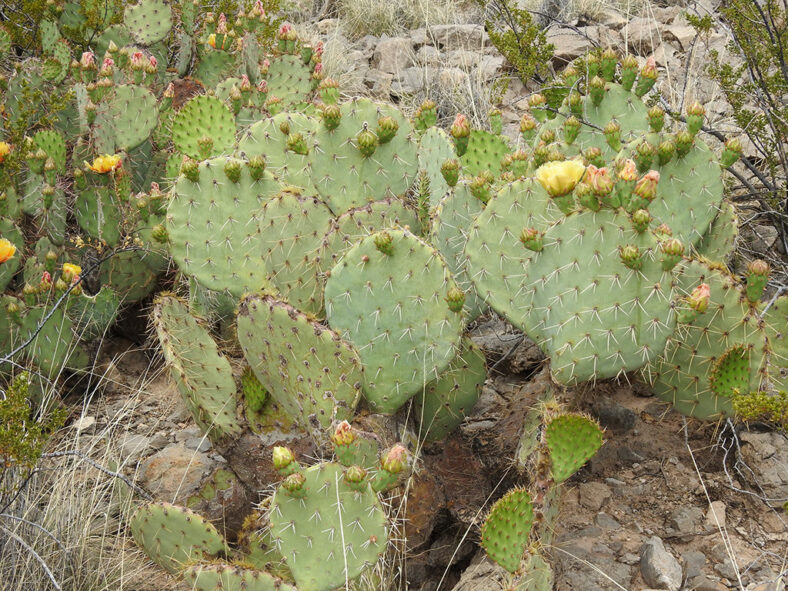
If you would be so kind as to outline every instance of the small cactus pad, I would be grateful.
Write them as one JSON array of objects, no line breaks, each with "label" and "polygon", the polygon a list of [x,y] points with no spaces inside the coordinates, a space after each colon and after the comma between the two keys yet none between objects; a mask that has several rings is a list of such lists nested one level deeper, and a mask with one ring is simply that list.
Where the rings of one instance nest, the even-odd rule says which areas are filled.
[{"label": "small cactus pad", "polygon": [[98,152],[111,154],[120,151],[128,151],[140,145],[150,136],[157,124],[159,111],[156,99],[152,92],[143,86],[131,85],[119,85],[114,88],[113,93],[104,99],[99,106],[94,127],[94,132],[96,139],[96,148]]},{"label": "small cactus pad", "polygon": [[323,237],[332,225],[333,215],[323,201],[316,197],[303,197],[296,191],[284,190],[264,204],[261,216],[259,246],[264,260],[268,279],[289,302],[302,311],[318,314],[322,308],[322,294],[316,280],[316,266],[315,253],[321,244]]},{"label": "small cactus pad", "polygon": [[144,45],[151,45],[165,39],[172,26],[172,9],[168,3],[163,0],[140,0],[137,4],[127,4],[124,11],[124,24],[131,33],[137,43]]},{"label": "small cactus pad", "polygon": [[183,577],[193,591],[299,591],[293,586],[288,584],[266,572],[224,564],[208,563],[204,564],[199,563],[187,566],[183,571]]},{"label": "small cactus pad", "polygon": [[485,355],[470,339],[464,339],[462,353],[455,358],[439,379],[427,384],[424,392],[417,395],[416,400],[415,416],[421,427],[421,431],[427,441],[436,441],[444,438],[462,423],[478,400],[487,375]]},{"label": "small cactus pad", "polygon": [[387,230],[366,237],[349,250],[332,271],[325,288],[326,312],[329,325],[343,334],[358,349],[364,368],[364,394],[377,412],[392,413],[443,371],[454,357],[460,338],[463,322],[462,314],[451,310],[447,301],[450,290],[457,287],[440,255],[431,247],[406,230]]},{"label": "small cactus pad", "polygon": [[491,559],[509,572],[513,573],[519,569],[521,561],[525,552],[534,518],[533,505],[530,496],[526,490],[521,488],[516,488],[511,490],[494,504],[482,527],[482,546]]},{"label": "small cactus pad", "polygon": [[[234,117],[220,98],[204,95],[199,95],[189,100],[178,112],[173,122],[172,129],[173,141],[177,150],[193,158],[202,159],[221,154],[229,150],[234,143],[236,131]],[[210,143],[206,144],[206,138]]]},{"label": "small cactus pad", "polygon": [[[268,172],[257,180],[251,176],[247,161],[221,157],[199,163],[193,181],[185,174],[181,175],[175,184],[167,212],[167,227],[171,254],[181,269],[194,277],[203,286],[219,292],[226,291],[237,297],[247,292],[255,292],[268,286],[260,237],[260,206],[279,190],[279,185]],[[227,169],[240,164],[238,181],[234,182],[228,177]]]},{"label": "small cactus pad", "polygon": [[545,437],[550,456],[553,479],[557,484],[566,480],[586,463],[596,453],[603,443],[603,433],[597,423],[588,417],[577,414],[563,414],[551,420],[545,430]]},{"label": "small cactus pad", "polygon": [[246,297],[242,302],[237,319],[238,337],[245,356],[261,383],[290,416],[298,420],[305,427],[311,427],[313,417],[324,430],[335,420],[351,419],[360,397],[363,378],[359,357],[351,345],[341,339],[338,335],[288,304],[273,297],[256,295]]},{"label": "small cactus pad", "polygon": [[[315,146],[310,152],[313,174],[313,182],[334,213],[338,215],[349,209],[363,205],[367,202],[405,194],[417,174],[417,145],[414,139],[412,126],[399,110],[391,106],[372,102],[367,99],[355,99],[341,105],[341,119],[338,127],[332,130],[321,124],[315,135]],[[371,156],[362,155],[355,140],[366,124],[370,130],[377,128],[377,120],[385,116],[391,116],[398,124],[398,131],[390,141],[379,145]]]},{"label": "small cactus pad", "polygon": [[299,111],[308,100],[312,89],[312,73],[308,65],[304,63],[299,55],[280,54],[271,60],[266,79],[269,97],[276,97],[282,100],[281,104],[284,109],[298,108]]},{"label": "small cactus pad", "polygon": [[[79,340],[75,334],[73,324],[69,317],[65,315],[62,308],[50,309],[39,306],[28,310],[22,321],[22,325],[20,329],[22,340],[33,339],[31,345],[25,348],[23,355],[38,366],[41,372],[52,378],[59,375],[66,368],[76,370],[81,370],[88,366],[89,360],[87,355],[80,347]],[[6,314],[6,310],[1,310],[2,314]]]},{"label": "small cactus pad", "polygon": [[419,141],[418,156],[419,169],[426,172],[430,189],[430,205],[436,206],[450,188],[440,169],[447,160],[456,159],[456,153],[452,141],[446,132],[437,127],[430,127],[424,132]]},{"label": "small cactus pad", "polygon": [[718,396],[732,397],[735,393],[747,393],[749,385],[749,355],[745,347],[738,345],[725,352],[714,364],[709,377],[709,384],[713,392]]},{"label": "small cactus pad", "polygon": [[158,298],[154,306],[153,321],[165,358],[183,399],[200,429],[213,441],[240,434],[241,427],[236,417],[237,396],[235,383],[229,361],[219,352],[216,344],[210,335],[189,312],[186,304],[173,296],[164,295]]},{"label": "small cactus pad", "polygon": [[770,350],[768,369],[768,377],[772,389],[780,391],[788,391],[788,295],[783,295],[775,300],[773,304],[764,314],[765,329],[769,340]]},{"label": "small cactus pad", "polygon": [[739,234],[738,227],[738,219],[734,204],[725,200],[706,233],[696,247],[698,255],[709,260],[721,263],[726,263],[733,252]]},{"label": "small cactus pad", "polygon": [[502,159],[512,151],[505,137],[494,134],[481,130],[472,130],[470,136],[467,150],[460,159],[465,176],[476,176],[487,170],[495,176],[499,176],[502,169]]},{"label": "small cactus pad", "polygon": [[133,538],[137,545],[141,547],[152,560],[171,573],[178,573],[184,564],[197,560],[214,557],[227,552],[227,547],[224,539],[214,526],[206,519],[188,509],[167,503],[150,503],[140,507],[131,518],[129,523]]},{"label": "small cactus pad", "polygon": [[276,543],[292,573],[299,591],[330,591],[357,577],[366,568],[375,563],[386,548],[388,540],[386,518],[376,494],[368,487],[350,487],[344,476],[344,467],[332,462],[310,467],[303,471],[304,480],[299,495],[293,495],[283,485],[278,488],[272,499],[269,516],[271,531]]},{"label": "small cactus pad", "polygon": [[529,554],[523,565],[523,573],[513,591],[553,591],[554,587],[554,579],[552,567],[539,553]]}]

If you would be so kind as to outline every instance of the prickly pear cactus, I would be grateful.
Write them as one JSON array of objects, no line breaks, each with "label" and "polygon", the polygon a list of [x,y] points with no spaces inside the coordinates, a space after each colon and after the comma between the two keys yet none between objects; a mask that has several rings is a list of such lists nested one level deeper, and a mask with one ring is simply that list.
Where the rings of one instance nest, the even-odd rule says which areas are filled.
[{"label": "prickly pear cactus", "polygon": [[482,546],[491,559],[508,571],[513,573],[518,570],[525,552],[534,519],[533,505],[529,493],[524,489],[516,488],[511,490],[494,504],[482,527]]},{"label": "prickly pear cactus", "polygon": [[264,571],[218,563],[198,563],[186,567],[183,571],[183,577],[194,591],[298,591],[296,587],[288,584]]},{"label": "prickly pear cactus", "polygon": [[429,127],[422,135],[419,141],[418,154],[418,161],[419,169],[426,172],[429,181],[430,195],[430,206],[436,206],[450,188],[440,169],[446,161],[457,157],[454,147],[447,133],[438,127]]},{"label": "prickly pear cactus", "polygon": [[214,340],[189,312],[187,304],[170,295],[163,295],[158,298],[154,306],[153,321],[163,353],[183,399],[200,429],[214,442],[240,435],[242,428],[236,414],[237,401],[236,386],[229,361],[219,352]]},{"label": "prickly pear cactus", "polygon": [[165,39],[172,26],[172,7],[163,0],[141,0],[136,4],[128,4],[124,11],[124,24],[131,33],[137,43],[144,45],[151,45]]},{"label": "prickly pear cactus", "polygon": [[132,517],[129,524],[135,542],[158,564],[173,574],[178,572],[183,565],[195,560],[214,557],[229,551],[224,539],[214,526],[204,518],[188,509],[165,503],[150,503],[139,508]]},{"label": "prickly pear cactus", "polygon": [[282,301],[268,295],[247,297],[242,301],[237,320],[238,338],[246,358],[263,386],[288,414],[303,425],[325,430],[336,420],[351,419],[360,398],[363,379],[360,359],[352,346],[308,316]]},{"label": "prickly pear cactus", "polygon": [[470,136],[467,149],[460,159],[464,174],[468,176],[477,176],[486,170],[494,176],[499,176],[502,170],[502,159],[512,151],[505,137],[481,130],[472,130]]},{"label": "prickly pear cactus", "polygon": [[200,95],[189,100],[178,112],[173,122],[172,129],[173,141],[177,150],[193,158],[204,159],[219,155],[229,151],[234,143],[236,129],[233,115],[219,98],[205,95]]},{"label": "prickly pear cactus", "polygon": [[547,425],[545,431],[545,438],[551,461],[552,478],[554,482],[560,483],[566,480],[596,454],[603,442],[603,434],[596,422],[590,418],[582,415],[569,413],[559,415],[551,420]]},{"label": "prickly pear cactus", "polygon": [[150,135],[158,123],[159,108],[156,99],[152,92],[143,86],[135,85],[117,85],[111,94],[102,99],[98,107],[93,131],[96,142],[96,148],[99,153],[113,154],[120,151],[128,151],[142,144]]},{"label": "prickly pear cactus", "polygon": [[392,413],[443,371],[455,356],[463,325],[462,306],[465,299],[437,251],[406,230],[387,230],[366,237],[349,250],[332,270],[325,287],[326,315],[330,326],[338,331],[358,349],[364,368],[364,395],[377,412]]}]

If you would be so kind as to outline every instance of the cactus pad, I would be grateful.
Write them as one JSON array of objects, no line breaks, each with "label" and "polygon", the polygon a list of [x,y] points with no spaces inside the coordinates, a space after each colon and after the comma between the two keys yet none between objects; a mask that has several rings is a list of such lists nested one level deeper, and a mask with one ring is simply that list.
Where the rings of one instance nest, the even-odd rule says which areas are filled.
[{"label": "cactus pad", "polygon": [[220,555],[228,551],[225,541],[213,525],[204,518],[188,509],[165,503],[150,503],[139,508],[130,519],[130,527],[134,540],[152,560],[173,574],[177,573],[184,564],[197,560]]},{"label": "cactus pad", "polygon": [[169,4],[163,0],[141,0],[136,4],[128,4],[124,11],[124,24],[131,33],[137,43],[148,46],[165,39],[172,25],[172,10]]},{"label": "cactus pad", "polygon": [[210,335],[189,312],[187,305],[174,297],[165,295],[158,298],[154,307],[153,322],[166,360],[183,399],[200,429],[214,442],[241,434],[241,427],[236,416],[237,399],[236,388],[229,362],[219,351]]},{"label": "cactus pad", "polygon": [[505,137],[494,134],[481,130],[472,130],[470,136],[467,150],[460,159],[464,175],[469,176],[476,176],[487,170],[496,177],[500,175],[502,168],[502,158],[512,150]]},{"label": "cactus pad", "polygon": [[353,348],[336,334],[288,304],[272,296],[246,296],[241,305],[237,320],[238,338],[247,360],[262,384],[287,413],[305,427],[313,427],[316,420],[321,430],[329,427],[333,421],[351,419],[360,397],[363,378],[359,357]]},{"label": "cactus pad", "polygon": [[268,87],[268,96],[282,99],[282,105],[284,109],[301,109],[308,100],[312,89],[312,71],[303,61],[299,55],[280,54],[271,61],[266,79]]},{"label": "cactus pad", "polygon": [[744,393],[748,392],[750,370],[749,365],[749,353],[743,346],[737,345],[726,352],[714,363],[709,376],[709,385],[712,391],[718,396],[732,397],[735,393]]},{"label": "cactus pad", "polygon": [[462,314],[450,310],[447,301],[449,292],[456,285],[440,255],[432,248],[406,230],[390,230],[368,236],[352,247],[332,270],[325,289],[327,319],[331,327],[339,331],[358,349],[365,370],[364,395],[378,412],[393,413],[427,383],[437,378],[453,359],[458,345],[463,324]]},{"label": "cactus pad", "polygon": [[429,127],[422,135],[419,141],[418,156],[419,169],[426,172],[430,189],[430,204],[436,207],[448,190],[449,186],[440,170],[445,160],[456,159],[456,153],[452,141],[446,132],[436,127]]},{"label": "cactus pad", "polygon": [[293,586],[288,584],[266,572],[224,564],[216,564],[212,563],[202,564],[188,565],[183,571],[183,576],[193,591],[299,591]]},{"label": "cactus pad", "polygon": [[562,483],[583,466],[596,453],[603,443],[603,433],[598,424],[588,417],[577,414],[563,414],[551,420],[546,427],[545,432],[546,443],[549,451],[553,478],[556,483]]},{"label": "cactus pad", "polygon": [[[193,158],[202,159],[221,154],[229,150],[234,143],[236,130],[234,117],[220,98],[204,95],[199,95],[189,100],[178,112],[173,122],[172,129],[173,141],[177,150]],[[212,146],[208,147],[200,141],[209,138],[212,142]]]},{"label": "cactus pad", "polygon": [[158,122],[158,106],[155,96],[145,87],[134,85],[117,85],[112,93],[101,102],[98,108],[94,129],[97,144],[96,148],[98,152],[111,154],[120,151],[128,151],[142,144],[152,133]]},{"label": "cactus pad", "polygon": [[304,469],[303,496],[299,498],[290,495],[282,485],[278,488],[272,500],[269,514],[270,526],[276,544],[292,573],[299,591],[330,591],[357,577],[366,567],[375,563],[386,548],[388,538],[386,518],[376,494],[368,486],[362,491],[352,489],[345,480],[342,465],[325,463]]},{"label": "cactus pad", "polygon": [[526,549],[534,518],[533,507],[530,496],[525,489],[517,488],[511,490],[494,504],[482,527],[482,546],[491,559],[512,574],[520,568],[520,564]]}]

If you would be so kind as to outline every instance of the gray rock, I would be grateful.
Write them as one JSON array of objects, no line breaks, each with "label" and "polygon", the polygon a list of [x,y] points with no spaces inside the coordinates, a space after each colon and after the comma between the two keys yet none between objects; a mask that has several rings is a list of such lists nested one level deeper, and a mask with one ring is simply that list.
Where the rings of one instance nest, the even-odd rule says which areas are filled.
[{"label": "gray rock", "polygon": [[702,575],[703,569],[706,562],[706,557],[702,552],[694,550],[686,550],[681,556],[684,563],[684,570],[688,579]]},{"label": "gray rock", "polygon": [[435,48],[429,45],[425,45],[416,50],[415,59],[418,64],[425,65],[435,65],[440,63],[441,59],[441,53]]},{"label": "gray rock", "polygon": [[371,58],[377,46],[380,41],[380,38],[373,35],[366,35],[356,42],[356,48],[363,53],[366,58]]},{"label": "gray rock", "polygon": [[682,581],[682,569],[679,563],[665,548],[662,540],[658,536],[653,536],[644,543],[641,549],[640,569],[644,580],[651,588],[671,591],[679,591]]},{"label": "gray rock", "polygon": [[72,425],[76,432],[80,434],[85,434],[94,432],[96,427],[96,418],[93,416],[82,416],[75,421]]},{"label": "gray rock", "polygon": [[443,86],[449,88],[466,87],[468,80],[468,73],[461,69],[457,68],[445,68],[439,72],[439,83]]},{"label": "gray rock", "polygon": [[201,452],[208,452],[211,448],[211,444],[207,437],[201,436],[196,437],[192,437],[186,440],[184,444],[187,448]]},{"label": "gray rock", "polygon": [[695,29],[689,25],[679,24],[673,24],[665,29],[663,32],[663,38],[667,41],[672,44],[678,49],[684,51],[688,51],[696,35]]},{"label": "gray rock", "polygon": [[547,31],[546,40],[555,46],[553,62],[557,67],[563,64],[566,64],[583,55],[595,46],[592,41],[578,34],[574,29],[552,27]]},{"label": "gray rock", "polygon": [[317,23],[317,31],[322,35],[326,35],[332,32],[338,28],[341,24],[340,19],[326,19],[322,20]]},{"label": "gray rock", "polygon": [[376,97],[387,98],[389,97],[394,76],[393,74],[370,68],[365,74],[364,81],[365,85],[370,89],[372,95]]},{"label": "gray rock", "polygon": [[722,528],[725,528],[726,520],[726,504],[722,501],[713,501],[706,512],[705,525],[707,531],[717,531]]},{"label": "gray rock", "polygon": [[717,581],[705,576],[698,576],[688,581],[688,588],[694,591],[727,591],[728,587]]},{"label": "gray rock", "polygon": [[142,457],[151,451],[151,438],[141,434],[126,434],[121,443],[121,452],[124,458],[130,461],[135,461]]},{"label": "gray rock", "polygon": [[494,318],[480,324],[472,329],[470,336],[474,343],[483,350],[490,366],[497,364],[496,370],[515,374],[523,372],[531,372],[545,357],[538,347],[529,339],[498,318]]},{"label": "gray rock", "polygon": [[462,48],[467,49],[477,49],[489,43],[488,36],[482,25],[472,24],[466,24],[450,25],[436,25],[429,28],[428,35],[437,44],[445,50],[458,49]]},{"label": "gray rock", "polygon": [[503,569],[488,559],[484,551],[480,550],[473,559],[462,575],[459,582],[455,585],[452,591],[500,591],[504,586],[506,580],[510,577]]},{"label": "gray rock", "polygon": [[685,536],[695,534],[701,521],[704,517],[704,513],[700,508],[692,506],[683,506],[675,509],[669,520],[669,525],[674,531],[676,535]]},{"label": "gray rock", "polygon": [[171,502],[175,502],[179,499],[184,500],[190,495],[197,491],[204,476],[211,472],[217,464],[209,458],[207,454],[187,449],[184,445],[176,444],[165,448],[148,458],[142,463],[139,475],[140,483],[157,498]]},{"label": "gray rock", "polygon": [[428,35],[426,28],[423,27],[410,31],[410,38],[414,46],[421,46],[429,44],[431,40]]},{"label": "gray rock", "polygon": [[747,591],[786,591],[786,585],[782,577],[780,580],[761,583],[754,583],[747,588]]},{"label": "gray rock", "polygon": [[761,433],[743,432],[740,436],[742,442],[740,458],[751,470],[741,470],[744,477],[750,480],[750,484],[758,490],[760,488],[767,497],[775,499],[785,499],[788,495],[788,439],[776,432]]},{"label": "gray rock", "polygon": [[642,17],[633,17],[624,28],[622,32],[623,37],[627,40],[628,47],[637,55],[647,56],[653,53],[660,41],[660,35],[653,19]]},{"label": "gray rock", "polygon": [[604,428],[621,433],[627,432],[635,427],[636,417],[634,411],[606,397],[600,397],[594,401],[592,408],[594,414]]},{"label": "gray rock", "polygon": [[479,56],[478,52],[467,49],[457,49],[448,52],[445,54],[446,60],[446,65],[453,67],[469,70],[473,65],[477,63]]},{"label": "gray rock", "polygon": [[372,61],[372,66],[384,73],[399,74],[406,68],[414,65],[413,57],[414,59],[412,41],[408,38],[387,38],[380,41],[377,45],[373,54]]},{"label": "gray rock", "polygon": [[602,507],[608,498],[612,497],[612,490],[606,485],[596,481],[580,483],[578,490],[578,498],[579,502],[583,507],[592,511],[598,512]]},{"label": "gray rock", "polygon": [[621,527],[619,522],[609,515],[605,513],[598,513],[595,519],[595,523],[600,527],[605,530],[613,530],[617,529]]},{"label": "gray rock", "polygon": [[727,559],[722,562],[714,565],[714,571],[724,578],[731,580],[737,580],[737,571],[730,559]]},{"label": "gray rock", "polygon": [[478,61],[476,67],[482,79],[486,81],[491,79],[496,76],[503,67],[504,63],[504,58],[499,55],[483,55]]},{"label": "gray rock", "polygon": [[437,70],[433,67],[411,67],[404,70],[399,77],[392,82],[391,87],[391,94],[397,96],[415,93],[431,85],[436,76]]}]

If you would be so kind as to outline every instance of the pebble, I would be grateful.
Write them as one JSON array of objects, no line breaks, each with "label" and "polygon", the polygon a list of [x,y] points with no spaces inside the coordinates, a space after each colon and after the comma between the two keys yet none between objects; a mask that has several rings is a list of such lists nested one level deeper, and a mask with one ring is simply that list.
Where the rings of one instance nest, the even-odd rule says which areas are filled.
[{"label": "pebble", "polygon": [[682,583],[682,569],[676,558],[665,549],[663,541],[658,536],[653,536],[644,543],[641,549],[640,569],[644,580],[651,588],[671,591],[679,591]]}]

